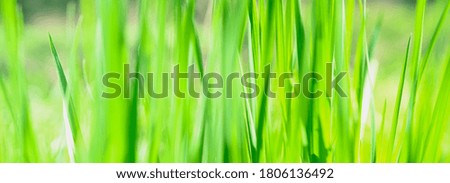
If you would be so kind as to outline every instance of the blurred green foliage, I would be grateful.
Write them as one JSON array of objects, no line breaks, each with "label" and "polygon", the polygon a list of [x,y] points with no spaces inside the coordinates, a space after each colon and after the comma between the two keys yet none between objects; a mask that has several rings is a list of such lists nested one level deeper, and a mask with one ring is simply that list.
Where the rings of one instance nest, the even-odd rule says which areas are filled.
[{"label": "blurred green foliage", "polygon": [[[444,82],[450,78],[449,49],[450,23],[445,17],[448,12],[448,1],[385,1],[321,0],[314,1],[200,0],[142,0],[138,1],[116,0],[45,0],[21,1],[1,0],[0,45],[0,127],[0,162],[448,162],[450,153],[449,116],[449,87]],[[325,73],[326,62],[334,62],[335,72],[348,71],[350,78],[342,83],[350,98],[331,97],[314,100],[302,98],[292,100],[281,97],[273,99],[262,96],[252,100],[237,98],[202,99],[169,97],[164,99],[102,99],[99,94],[104,89],[99,79],[107,72],[121,72],[124,63],[130,63],[137,72],[167,73],[177,63],[184,72],[193,63],[198,71],[225,74],[248,71],[261,73],[265,64],[274,64],[276,73],[293,72],[296,78],[307,72]],[[324,84],[312,83],[314,89],[325,89]],[[260,86],[269,87],[267,81],[255,80]],[[53,34],[50,50],[47,33]],[[291,90],[273,88],[277,92],[282,93]],[[238,87],[234,87],[233,94],[242,90]],[[186,90],[186,82],[181,82],[181,88]]]}]

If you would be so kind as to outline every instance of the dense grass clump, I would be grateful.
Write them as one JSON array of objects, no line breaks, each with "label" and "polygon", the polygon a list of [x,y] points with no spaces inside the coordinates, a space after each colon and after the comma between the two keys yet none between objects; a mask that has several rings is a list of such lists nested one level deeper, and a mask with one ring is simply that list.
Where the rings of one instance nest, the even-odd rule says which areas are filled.
[{"label": "dense grass clump", "polygon": [[[378,45],[385,27],[382,17],[374,24],[368,17],[379,17],[371,12],[366,0],[209,0],[140,0],[136,1],[118,0],[80,0],[78,4],[69,4],[67,10],[66,40],[44,34],[37,36],[49,38],[48,56],[52,58],[50,73],[31,75],[27,71],[43,69],[26,60],[32,56],[25,50],[33,45],[24,44],[25,35],[31,26],[24,25],[20,5],[14,0],[0,0],[0,50],[4,50],[0,60],[0,162],[372,162],[450,162],[449,126],[450,122],[450,55],[447,17],[450,7],[450,1],[437,2],[433,9],[441,12],[427,15],[427,0],[416,0],[415,16],[407,20],[415,22],[411,32],[402,32],[402,50],[387,50]],[[124,67],[144,75],[146,81],[152,78],[154,91],[163,91],[164,75],[177,66],[181,72],[187,73],[192,68],[201,75],[193,82],[187,80],[169,81],[167,90],[188,93],[191,86],[202,92],[207,73],[217,73],[224,77],[237,73],[241,75],[248,73],[264,75],[268,65],[277,76],[292,72],[292,77],[284,82],[257,77],[248,79],[259,87],[261,94],[248,98],[239,97],[242,92],[251,92],[250,88],[244,87],[238,82],[226,83],[219,92],[232,94],[215,97],[201,95],[180,97],[170,92],[167,97],[158,98],[140,95],[144,88],[137,78],[123,87],[119,97],[111,98],[102,97],[102,93],[110,90],[102,79],[107,73],[123,73]],[[341,73],[345,74],[339,84],[345,96],[317,78],[306,83],[310,91],[323,91],[323,96],[310,98],[307,94],[291,98],[283,94],[301,90],[296,84],[305,82],[303,77],[311,73],[322,76],[324,81],[337,77]],[[387,86],[387,78],[379,75],[387,65],[380,62],[402,66],[395,69],[394,87]],[[379,61],[378,49],[398,55],[398,60]],[[397,29],[407,25],[399,23],[386,28]],[[53,80],[37,79],[46,74],[53,76]],[[127,84],[123,76],[114,81]],[[263,95],[272,90],[277,97]],[[60,32],[48,28],[48,32],[55,35]],[[435,19],[433,26],[424,20]],[[147,73],[153,73],[154,77],[149,79]],[[52,111],[50,116],[41,111]],[[388,93],[381,98],[379,93]]]}]

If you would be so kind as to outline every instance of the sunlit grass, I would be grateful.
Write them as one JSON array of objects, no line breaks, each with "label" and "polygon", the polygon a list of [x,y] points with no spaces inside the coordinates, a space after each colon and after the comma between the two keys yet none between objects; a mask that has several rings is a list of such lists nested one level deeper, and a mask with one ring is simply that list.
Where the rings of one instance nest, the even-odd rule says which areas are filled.
[{"label": "sunlit grass", "polygon": [[[444,140],[449,131],[450,112],[450,87],[446,81],[450,79],[450,51],[447,44],[439,43],[440,38],[448,42],[445,29],[450,1],[443,2],[440,17],[426,17],[427,0],[417,0],[413,32],[404,32],[401,39],[405,49],[393,51],[405,59],[388,61],[401,63],[395,81],[397,88],[386,88],[382,91],[374,90],[379,81],[378,72],[385,69],[378,64],[376,51],[383,27],[381,17],[373,29],[369,28],[369,14],[366,0],[318,0],[312,1],[280,0],[216,0],[212,1],[176,0],[140,0],[134,3],[126,0],[81,0],[77,8],[68,5],[68,22],[77,21],[66,30],[68,48],[61,46],[50,36],[48,53],[54,60],[52,66],[62,108],[62,118],[51,118],[64,128],[48,130],[39,126],[43,123],[32,118],[32,111],[36,109],[29,100],[30,93],[27,69],[24,59],[25,51],[22,37],[24,28],[20,7],[15,0],[1,0],[1,32],[4,39],[0,48],[6,50],[5,63],[0,75],[1,126],[0,131],[0,162],[449,162],[450,152],[443,149],[450,144]],[[229,88],[234,97],[209,98],[205,96],[180,98],[173,95],[161,99],[146,97],[142,99],[137,96],[141,87],[132,79],[129,91],[123,91],[120,97],[112,99],[102,98],[102,92],[109,89],[102,84],[102,76],[111,72],[122,73],[124,64],[130,64],[130,70],[142,73],[154,73],[155,91],[162,91],[162,73],[169,72],[178,64],[181,72],[187,72],[191,64],[202,76],[195,86],[202,91],[203,75],[213,72],[226,76],[232,73],[264,73],[266,65],[270,64],[274,73],[293,73],[293,78],[287,81],[284,88],[278,88],[278,81],[259,78],[252,79],[262,91],[256,98],[241,99],[240,92],[248,90],[237,82],[224,85],[223,94]],[[314,99],[301,96],[290,99],[282,94],[296,90],[295,83],[302,83],[302,76],[313,71],[325,77],[329,71],[334,76],[341,72],[348,72],[339,84],[348,97],[339,96],[337,92],[325,93],[328,86],[323,82],[310,82],[311,90],[324,90],[324,96]],[[137,41],[130,46],[129,21],[130,9],[137,10]],[[431,32],[424,32],[425,20],[429,18],[439,19]],[[394,93],[395,100],[376,98],[376,92]],[[187,80],[180,80],[179,87],[182,92],[189,93]],[[51,134],[60,136],[49,145],[43,139]],[[275,99],[261,94],[270,89],[278,94]],[[53,105],[39,104],[40,108],[48,108]],[[59,55],[62,49],[68,55]],[[123,83],[123,76],[116,83]],[[171,81],[169,91],[174,89]]]}]

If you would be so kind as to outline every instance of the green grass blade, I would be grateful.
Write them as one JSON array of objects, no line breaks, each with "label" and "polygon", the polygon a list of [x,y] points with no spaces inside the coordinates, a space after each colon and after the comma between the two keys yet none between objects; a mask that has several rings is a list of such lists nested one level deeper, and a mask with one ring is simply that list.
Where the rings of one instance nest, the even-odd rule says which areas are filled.
[{"label": "green grass blade", "polygon": [[[389,143],[392,145],[389,147],[396,147],[396,143],[398,124],[400,112],[401,103],[402,101],[403,91],[405,80],[406,71],[407,67],[409,54],[411,41],[411,35],[408,41],[407,46],[404,63],[402,73],[398,87],[397,96],[394,111],[394,115],[392,123],[391,130],[389,137],[390,137]],[[388,154],[390,153],[389,151]]]},{"label": "green grass blade", "polygon": [[408,156],[407,161],[410,162],[417,158],[416,152],[414,151],[417,141],[418,137],[414,137],[413,134],[417,133],[421,130],[420,123],[414,124],[415,107],[419,78],[419,69],[422,52],[423,30],[426,5],[427,0],[418,0],[416,4],[416,13],[414,35],[414,40],[412,56],[412,65],[411,70],[413,81],[411,88],[411,98],[410,96],[406,124],[406,132],[408,136],[407,140],[408,140],[407,146],[408,150]]},{"label": "green grass blade", "polygon": [[420,80],[425,69],[427,67],[429,58],[435,45],[444,25],[446,18],[449,13],[450,7],[450,1],[448,1],[441,15],[438,23],[434,29],[434,32],[431,39],[422,62],[421,63],[419,73],[419,80]]},{"label": "green grass blade", "polygon": [[[73,138],[69,140],[73,141],[77,146],[77,144],[82,142],[82,137],[80,128],[77,113],[76,115],[76,110],[70,93],[70,89],[68,87],[68,82],[63,69],[61,63],[58,53],[54,45],[53,39],[52,38],[50,34],[49,35],[49,40],[52,54],[54,58],[55,62],[57,68],[61,86],[62,87],[62,91],[64,95],[65,106],[67,111],[65,113],[68,119],[69,124],[71,133],[71,138]],[[73,153],[75,157],[77,154],[75,149]],[[75,158],[76,161],[76,157],[73,158]]]}]

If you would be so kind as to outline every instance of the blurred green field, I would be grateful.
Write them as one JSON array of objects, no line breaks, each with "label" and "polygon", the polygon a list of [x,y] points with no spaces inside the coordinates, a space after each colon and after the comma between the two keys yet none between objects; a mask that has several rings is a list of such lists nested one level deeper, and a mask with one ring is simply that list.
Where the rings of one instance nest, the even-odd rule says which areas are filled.
[{"label": "blurred green field", "polygon": [[[441,16],[448,6],[448,0],[427,2],[423,22],[423,43],[417,38],[420,17],[416,11],[422,7],[411,1],[319,0],[315,3],[311,1],[271,0],[266,1],[208,0],[154,0],[149,1],[105,0],[55,1],[46,6],[43,1],[18,2],[17,9],[15,0],[2,0],[0,14],[0,75],[6,87],[0,93],[0,162],[450,162],[450,101],[448,96],[450,20],[444,19],[421,80],[416,83],[414,64],[420,70]],[[167,70],[177,63],[185,68],[189,64],[195,64],[197,69],[225,74],[235,71],[262,71],[257,67],[268,62],[278,66],[276,72],[291,71],[299,75],[308,71],[324,72],[325,62],[334,62],[337,70],[348,72],[348,79],[344,85],[350,98],[292,99],[277,98],[272,100],[259,97],[253,100],[190,98],[182,99],[172,96],[165,99],[118,99],[108,100],[100,98],[102,73],[120,71],[124,63],[131,63],[138,71],[159,73]],[[48,34],[51,35],[68,82],[67,94],[61,91],[61,78],[55,65],[55,55],[51,53]],[[400,94],[401,102],[397,105],[399,84],[405,62],[405,54],[411,34],[412,39],[403,90]],[[21,73],[11,69],[14,63],[23,63]],[[11,30],[10,19],[18,24],[17,30]],[[413,84],[417,84],[416,97],[412,97]],[[398,129],[392,132],[394,121],[398,121]],[[362,11],[367,9],[364,28]],[[30,120],[18,120],[26,114]],[[11,35],[16,33],[18,40],[11,39]],[[233,92],[242,91],[237,86]],[[15,40],[19,46],[14,49]],[[15,73],[20,79],[14,80]]]}]

